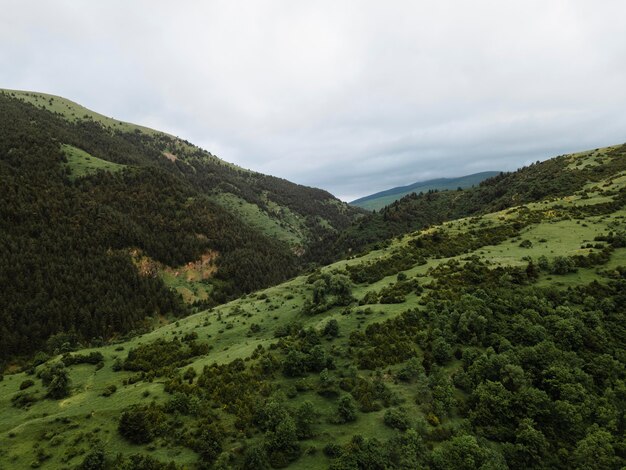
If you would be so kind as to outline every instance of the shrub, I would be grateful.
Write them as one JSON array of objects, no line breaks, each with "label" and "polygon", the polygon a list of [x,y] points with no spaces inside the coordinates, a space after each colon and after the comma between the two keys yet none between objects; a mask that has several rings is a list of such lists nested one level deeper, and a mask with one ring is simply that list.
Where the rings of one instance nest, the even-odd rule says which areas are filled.
[{"label": "shrub", "polygon": [[337,412],[337,423],[339,424],[356,421],[356,416],[357,408],[355,402],[351,396],[345,395],[339,401]]},{"label": "shrub", "polygon": [[24,390],[34,385],[34,381],[30,379],[26,379],[20,384],[19,388],[20,390]]},{"label": "shrub", "polygon": [[118,426],[118,431],[124,438],[133,443],[138,444],[145,444],[150,442],[159,434],[164,417],[164,414],[160,408],[155,405],[145,406],[139,406],[135,405],[122,413]]},{"label": "shrub", "polygon": [[401,408],[396,408],[392,409],[388,409],[385,413],[384,416],[384,424],[391,428],[403,431],[407,430],[410,426],[410,422],[405,409]]}]

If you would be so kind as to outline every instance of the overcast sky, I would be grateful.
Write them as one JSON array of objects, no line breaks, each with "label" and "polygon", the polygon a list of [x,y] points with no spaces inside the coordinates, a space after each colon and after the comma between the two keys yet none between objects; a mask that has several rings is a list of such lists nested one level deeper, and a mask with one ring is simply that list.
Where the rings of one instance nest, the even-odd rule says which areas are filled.
[{"label": "overcast sky", "polygon": [[0,87],[33,90],[62,95],[103,114],[170,132],[244,167],[328,190],[345,200],[429,178],[460,175],[486,170],[508,170],[558,154],[626,142],[626,3],[622,0],[422,1],[244,1],[0,0]]}]

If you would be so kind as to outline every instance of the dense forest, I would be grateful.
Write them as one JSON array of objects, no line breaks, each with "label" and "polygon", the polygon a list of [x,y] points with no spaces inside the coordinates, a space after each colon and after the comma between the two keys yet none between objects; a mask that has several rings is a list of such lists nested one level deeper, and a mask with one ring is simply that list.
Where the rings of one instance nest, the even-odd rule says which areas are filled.
[{"label": "dense forest", "polygon": [[[49,337],[57,333],[71,334],[77,341],[102,340],[148,327],[147,319],[159,316],[182,316],[190,311],[155,273],[139,273],[130,255],[131,248],[165,266],[175,267],[196,260],[207,252],[218,252],[214,276],[204,280],[212,292],[203,305],[213,305],[289,278],[303,268],[306,262],[296,254],[314,240],[346,227],[356,212],[321,190],[299,186],[280,179],[239,169],[166,134],[116,131],[88,118],[72,121],[4,94],[0,94],[0,195],[3,202],[0,208],[0,363],[13,356],[37,352]],[[263,209],[269,204],[300,216],[305,226],[299,246],[293,246],[264,232],[212,198],[224,190]],[[91,162],[119,164],[120,171],[94,170],[77,178],[63,146],[80,149]],[[164,156],[165,150],[176,151],[180,157],[174,162]]]}]

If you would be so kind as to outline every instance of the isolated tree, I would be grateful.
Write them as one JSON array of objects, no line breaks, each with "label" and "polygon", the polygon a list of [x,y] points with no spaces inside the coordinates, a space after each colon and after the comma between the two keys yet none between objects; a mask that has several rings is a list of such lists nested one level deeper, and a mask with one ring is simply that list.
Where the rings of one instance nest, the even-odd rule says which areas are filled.
[{"label": "isolated tree", "polygon": [[357,408],[355,403],[352,397],[348,395],[344,395],[339,401],[337,411],[337,421],[340,423],[344,423],[351,422],[356,420],[356,416]]},{"label": "isolated tree", "polygon": [[59,399],[68,396],[70,392],[70,379],[67,370],[63,364],[59,362],[48,367],[39,373],[43,383],[47,388],[47,397],[54,399]]}]

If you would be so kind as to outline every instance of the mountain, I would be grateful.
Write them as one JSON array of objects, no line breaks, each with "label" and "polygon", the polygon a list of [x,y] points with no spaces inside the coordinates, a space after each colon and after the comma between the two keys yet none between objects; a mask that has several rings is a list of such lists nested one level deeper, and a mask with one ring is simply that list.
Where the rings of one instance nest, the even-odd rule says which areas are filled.
[{"label": "mountain", "polygon": [[308,248],[315,242],[349,226],[361,213],[322,190],[298,185],[285,180],[238,168],[183,140],[157,131],[104,117],[63,98],[31,92],[5,90],[0,93],[0,331],[0,359],[38,351],[51,336],[60,333],[81,341],[104,340],[150,326],[168,316],[182,316],[190,311],[189,305],[210,306],[288,279],[316,261]]},{"label": "mountain", "polygon": [[[431,191],[420,194],[412,193],[374,213],[370,213],[356,220],[351,226],[339,233],[331,234],[319,244],[324,247],[325,260],[329,262],[341,256],[350,256],[387,243],[389,239],[453,219],[490,213],[526,203],[539,201],[549,197],[562,197],[582,190],[589,181],[599,181],[626,169],[626,160],[620,157],[624,150],[624,144],[610,147],[600,148],[569,155],[563,155],[530,165],[511,172],[502,173],[483,181],[476,186],[460,191]],[[319,251],[318,247],[311,250]]]},{"label": "mountain", "polygon": [[391,189],[379,192],[354,200],[349,204],[369,210],[378,210],[409,194],[432,191],[455,190],[459,188],[465,189],[477,185],[485,179],[498,175],[501,172],[491,171],[487,171],[454,178],[441,178],[418,182],[405,186],[396,187]]},{"label": "mountain", "polygon": [[59,336],[21,370],[6,370],[0,385],[0,468],[313,468],[426,468],[435,470],[461,468],[622,468],[626,462],[623,440],[626,422],[626,145],[560,157],[485,181],[477,189],[410,196],[386,209],[380,217],[414,217],[431,203],[422,223],[440,209],[447,218],[466,211],[469,215],[407,232],[376,249],[159,327],[148,333],[87,349]]}]

